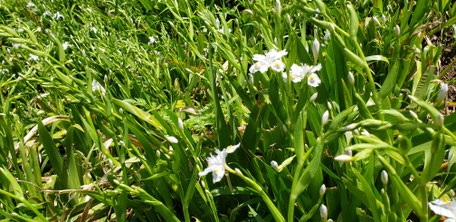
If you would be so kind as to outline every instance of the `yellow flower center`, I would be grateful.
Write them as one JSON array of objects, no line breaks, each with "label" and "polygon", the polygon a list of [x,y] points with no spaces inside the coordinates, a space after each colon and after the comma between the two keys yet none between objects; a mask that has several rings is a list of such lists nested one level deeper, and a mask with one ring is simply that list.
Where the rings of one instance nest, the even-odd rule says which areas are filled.
[{"label": "yellow flower center", "polygon": [[281,65],[278,63],[275,64],[277,68],[278,67]]},{"label": "yellow flower center", "polygon": [[255,65],[255,69],[256,69],[260,66],[258,65],[259,64]]},{"label": "yellow flower center", "polygon": [[313,81],[314,81],[315,77],[314,79],[314,76],[310,76],[310,80]]},{"label": "yellow flower center", "polygon": [[215,173],[217,174],[219,170],[218,167],[216,170],[215,168]]},{"label": "yellow flower center", "polygon": [[228,152],[230,149],[231,151],[232,145],[228,146],[227,148]]}]

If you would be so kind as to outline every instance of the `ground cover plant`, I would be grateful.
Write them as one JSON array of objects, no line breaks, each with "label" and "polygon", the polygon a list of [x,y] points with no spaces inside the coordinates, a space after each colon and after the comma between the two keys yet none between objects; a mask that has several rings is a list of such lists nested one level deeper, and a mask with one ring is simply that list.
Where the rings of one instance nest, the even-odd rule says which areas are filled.
[{"label": "ground cover plant", "polygon": [[391,1],[387,0],[283,1],[278,0],[238,1],[209,0],[67,1],[37,0],[28,1],[0,0],[0,71],[1,99],[0,126],[0,221],[416,221],[456,221],[455,183],[456,141],[456,114],[452,114],[454,85],[456,4],[448,0]]}]

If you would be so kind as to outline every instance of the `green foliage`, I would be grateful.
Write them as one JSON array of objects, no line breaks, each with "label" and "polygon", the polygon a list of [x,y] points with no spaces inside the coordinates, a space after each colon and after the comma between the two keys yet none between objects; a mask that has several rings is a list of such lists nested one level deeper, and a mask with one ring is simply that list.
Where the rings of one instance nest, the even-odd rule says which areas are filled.
[{"label": "green foliage", "polygon": [[[438,95],[443,76],[449,69],[440,72],[439,62],[443,49],[441,43],[428,40],[434,34],[440,39],[450,38],[446,32],[456,24],[456,4],[446,0],[391,1],[387,0],[343,1],[272,1],[202,1],[167,0],[111,1],[0,1],[0,83],[2,87],[0,121],[0,220],[47,221],[63,220],[176,221],[237,221],[241,220],[288,221],[372,221],[439,220],[430,211],[429,204],[433,199],[453,199],[456,180],[454,176],[456,115],[444,116],[441,111],[444,107]],[[206,159],[215,152],[240,142],[240,147],[226,158],[226,173],[220,182],[212,184],[211,177],[198,175],[208,166]],[[252,72],[259,57],[272,50],[288,52],[282,57],[271,62],[269,70]],[[293,64],[313,70],[297,80]],[[380,175],[384,169],[390,182],[383,183]],[[274,71],[281,63],[285,66],[283,73]],[[327,206],[327,215],[322,211],[321,204]]]}]

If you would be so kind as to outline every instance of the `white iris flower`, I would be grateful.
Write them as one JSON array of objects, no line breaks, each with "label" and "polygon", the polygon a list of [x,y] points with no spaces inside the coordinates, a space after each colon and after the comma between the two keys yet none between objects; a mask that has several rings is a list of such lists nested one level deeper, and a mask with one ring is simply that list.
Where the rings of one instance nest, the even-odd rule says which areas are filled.
[{"label": "white iris flower", "polygon": [[287,54],[286,50],[278,51],[274,50],[276,49],[272,49],[264,55],[256,54],[253,55],[253,60],[257,62],[250,67],[249,72],[254,73],[259,71],[262,73],[266,72],[269,68],[270,66],[274,71],[279,72],[281,72],[285,70],[285,64],[280,60],[282,56],[287,55]]},{"label": "white iris flower", "polygon": [[[313,87],[317,87],[321,82],[320,77],[319,79],[318,75],[314,73],[320,70],[321,70],[321,64],[314,66],[309,65],[305,64],[301,66],[299,66],[295,64],[294,63],[290,69],[290,70],[289,74],[292,82],[301,82],[302,79],[307,75],[308,75],[308,85],[309,85]],[[282,72],[282,76],[285,82],[287,81],[287,74]]]},{"label": "white iris flower", "polygon": [[213,183],[219,182],[223,177],[225,173],[226,157],[229,153],[232,153],[241,145],[239,144],[235,145],[231,145],[221,151],[217,149],[216,150],[216,156],[212,155],[212,154],[207,158],[208,166],[206,169],[198,174],[200,176],[204,176],[211,172],[212,172],[213,179]]},{"label": "white iris flower", "polygon": [[430,208],[435,214],[440,215],[446,217],[446,218],[445,222],[455,222],[456,220],[456,201],[449,201],[438,199],[429,203],[429,206]]}]

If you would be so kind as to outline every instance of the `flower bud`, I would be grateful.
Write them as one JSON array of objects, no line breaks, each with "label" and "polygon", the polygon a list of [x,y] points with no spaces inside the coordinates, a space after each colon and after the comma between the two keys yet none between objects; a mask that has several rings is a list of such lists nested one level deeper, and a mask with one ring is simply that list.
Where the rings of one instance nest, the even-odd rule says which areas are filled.
[{"label": "flower bud", "polygon": [[350,131],[356,128],[357,127],[357,123],[353,123],[351,124],[350,124],[344,127],[343,128],[344,131]]},{"label": "flower bud", "polygon": [[322,204],[319,209],[322,222],[323,221],[327,221],[328,217],[328,212],[327,207],[323,204]]},{"label": "flower bud", "polygon": [[379,21],[376,16],[373,16],[372,18],[375,23],[377,23],[377,25],[381,25]]},{"label": "flower bud", "polygon": [[348,79],[350,84],[353,85],[354,85],[354,76],[352,72],[348,72]]},{"label": "flower bud", "polygon": [[247,9],[246,9],[243,11],[250,15],[253,15],[253,12],[251,10]]},{"label": "flower bud", "polygon": [[238,176],[242,176],[243,175],[241,171],[237,168],[235,168],[235,171]]},{"label": "flower bud", "polygon": [[287,14],[286,17],[287,22],[290,24],[291,24],[291,18],[289,14]]},{"label": "flower bud", "polygon": [[334,160],[338,161],[339,162],[348,162],[352,161],[352,156],[344,154],[340,155],[339,155],[334,158]]},{"label": "flower bud", "polygon": [[165,137],[170,143],[174,143],[174,144],[178,143],[178,139],[177,138],[173,136],[165,135]]},{"label": "flower bud", "polygon": [[442,126],[444,121],[444,119],[443,115],[439,113],[437,117],[435,122],[434,122],[436,126]]},{"label": "flower bud", "polygon": [[280,0],[276,0],[276,9],[277,13],[279,13],[280,15],[281,11],[281,5]]},{"label": "flower bud", "polygon": [[313,46],[312,50],[314,58],[317,59],[319,55],[320,44],[318,40],[317,39],[316,37],[313,42]]},{"label": "flower bud", "polygon": [[181,129],[179,130],[184,130],[184,124],[181,118],[178,118],[178,127]]},{"label": "flower bud", "polygon": [[309,102],[311,103],[316,100],[317,96],[318,96],[318,92],[315,93],[310,97]]},{"label": "flower bud", "polygon": [[323,113],[321,121],[323,127],[325,125],[330,121],[328,120],[329,116],[329,111],[327,110]]},{"label": "flower bud", "polygon": [[157,159],[158,158],[160,158],[161,153],[158,149],[156,152]]},{"label": "flower bud", "polygon": [[400,36],[400,28],[397,24],[394,29],[394,33],[396,36]]},{"label": "flower bud", "polygon": [[384,170],[382,170],[381,175],[381,182],[384,183],[382,184],[386,186],[388,183],[388,173]]},{"label": "flower bud", "polygon": [[320,196],[323,196],[324,195],[326,191],[326,187],[325,184],[321,184],[323,185],[321,186],[319,192]]},{"label": "flower bud", "polygon": [[122,114],[123,114],[123,109],[121,108],[119,108],[119,113]]}]

